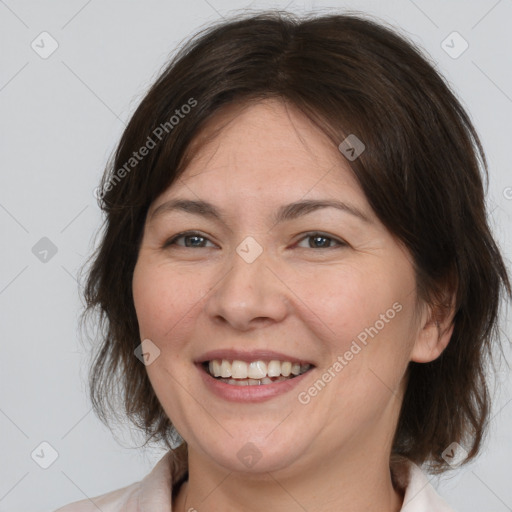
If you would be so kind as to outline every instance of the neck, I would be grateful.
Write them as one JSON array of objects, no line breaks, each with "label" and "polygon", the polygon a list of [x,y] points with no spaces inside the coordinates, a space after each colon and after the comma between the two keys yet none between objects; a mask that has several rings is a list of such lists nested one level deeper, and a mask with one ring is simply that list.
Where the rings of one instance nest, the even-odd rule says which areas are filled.
[{"label": "neck", "polygon": [[289,470],[246,474],[231,472],[202,457],[193,451],[189,451],[189,480],[183,483],[174,501],[172,510],[178,512],[233,512],[241,510],[248,512],[265,512],[269,510],[278,510],[282,512],[295,511],[302,509],[311,512],[399,512],[402,506],[403,498],[402,491],[394,489],[389,468],[389,456],[377,458],[369,449],[366,456],[344,453],[315,465],[308,462],[304,467],[315,467],[315,470],[293,472]]}]

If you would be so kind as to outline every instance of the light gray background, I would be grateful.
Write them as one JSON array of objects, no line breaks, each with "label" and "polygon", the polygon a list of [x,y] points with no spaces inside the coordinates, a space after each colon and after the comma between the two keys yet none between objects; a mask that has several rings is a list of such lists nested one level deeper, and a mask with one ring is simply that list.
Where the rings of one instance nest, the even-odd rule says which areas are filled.
[{"label": "light gray background", "polygon": [[[511,254],[512,190],[510,159],[510,122],[512,110],[511,33],[512,1],[411,1],[247,2],[240,0],[134,1],[96,0],[28,1],[0,0],[0,39],[1,43],[0,98],[1,153],[0,222],[2,237],[0,292],[2,356],[0,362],[0,511],[49,511],[69,502],[107,492],[141,479],[161,456],[163,451],[134,449],[142,440],[126,431],[118,433],[118,442],[92,413],[86,392],[88,353],[79,342],[78,321],[81,306],[75,274],[93,248],[93,237],[102,220],[93,194],[108,156],[115,146],[127,120],[151,82],[179,43],[207,23],[241,8],[287,7],[294,12],[348,8],[373,14],[399,28],[427,50],[471,113],[489,157],[491,179],[488,200],[496,235],[508,260]],[[472,512],[512,510],[511,464],[512,456],[512,386],[509,372],[504,366],[497,375],[498,388],[490,439],[479,461],[433,483],[456,510]],[[44,440],[58,452],[58,459],[47,469],[40,468],[30,455]],[[468,50],[454,59],[442,48],[442,41],[455,30],[470,44]],[[30,45],[45,30],[59,43],[56,52],[43,60]],[[58,252],[44,263],[31,250],[42,237],[50,238]],[[448,41],[453,51],[461,50],[461,41]],[[510,322],[502,327],[510,334]]]}]

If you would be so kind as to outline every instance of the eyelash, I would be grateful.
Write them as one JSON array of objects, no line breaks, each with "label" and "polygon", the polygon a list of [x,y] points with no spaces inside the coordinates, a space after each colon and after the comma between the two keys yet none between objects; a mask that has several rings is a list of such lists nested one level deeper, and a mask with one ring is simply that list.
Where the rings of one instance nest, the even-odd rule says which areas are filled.
[{"label": "eyelash", "polygon": [[[209,239],[201,234],[201,233],[193,231],[189,231],[180,233],[168,240],[164,243],[163,248],[167,248],[173,245],[177,245],[176,241],[182,238],[195,237],[207,240]],[[338,244],[338,247],[346,247],[349,245],[343,241],[327,235],[323,233],[319,232],[310,232],[305,234],[297,243],[298,243],[305,239],[317,237],[327,239],[332,241]],[[318,247],[315,249],[334,249],[337,247]],[[191,249],[195,247],[177,246],[186,249]],[[205,247],[196,247],[194,248],[207,248]]]}]

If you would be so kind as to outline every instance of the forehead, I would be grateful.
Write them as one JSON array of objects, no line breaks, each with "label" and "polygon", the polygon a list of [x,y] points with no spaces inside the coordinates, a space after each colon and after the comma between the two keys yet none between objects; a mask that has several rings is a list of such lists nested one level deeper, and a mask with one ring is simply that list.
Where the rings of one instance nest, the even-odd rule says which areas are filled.
[{"label": "forehead", "polygon": [[363,194],[348,164],[334,143],[303,114],[291,105],[277,99],[267,99],[255,103],[230,105],[220,111],[204,125],[189,148],[192,158],[181,176],[167,192],[172,194],[187,187],[199,194],[226,194],[234,190],[249,195],[267,196],[289,194],[289,199],[298,199],[305,195],[325,194],[336,195],[347,193],[359,195]]}]

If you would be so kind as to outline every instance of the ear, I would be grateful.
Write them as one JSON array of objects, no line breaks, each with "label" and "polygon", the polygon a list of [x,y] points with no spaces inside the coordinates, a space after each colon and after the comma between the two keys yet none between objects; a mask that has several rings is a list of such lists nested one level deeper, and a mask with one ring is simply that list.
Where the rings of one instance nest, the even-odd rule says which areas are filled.
[{"label": "ear", "polygon": [[433,361],[439,357],[446,348],[450,340],[453,333],[454,325],[453,321],[455,314],[455,297],[453,296],[448,304],[437,304],[433,306],[427,305],[424,306],[415,343],[411,355],[411,361],[425,363]]}]

